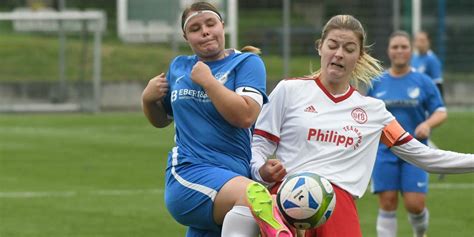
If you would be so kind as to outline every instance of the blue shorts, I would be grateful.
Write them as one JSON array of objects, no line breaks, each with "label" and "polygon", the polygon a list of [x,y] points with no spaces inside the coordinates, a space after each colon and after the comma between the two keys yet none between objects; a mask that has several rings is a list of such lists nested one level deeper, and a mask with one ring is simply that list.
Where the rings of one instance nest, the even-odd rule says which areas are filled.
[{"label": "blue shorts", "polygon": [[235,177],[240,175],[224,168],[217,167],[213,165],[202,163],[197,164],[189,163],[185,163],[175,166],[169,166],[166,171],[165,202],[168,210],[175,220],[181,224],[190,227],[186,236],[203,237],[220,236],[221,226],[215,223],[213,215],[213,208],[214,200],[218,192],[226,182]]},{"label": "blue shorts", "polygon": [[382,156],[378,155],[376,160],[372,177],[372,191],[375,193],[386,191],[400,191],[401,193],[408,192],[427,193],[429,177],[427,172],[393,155],[393,157]]}]

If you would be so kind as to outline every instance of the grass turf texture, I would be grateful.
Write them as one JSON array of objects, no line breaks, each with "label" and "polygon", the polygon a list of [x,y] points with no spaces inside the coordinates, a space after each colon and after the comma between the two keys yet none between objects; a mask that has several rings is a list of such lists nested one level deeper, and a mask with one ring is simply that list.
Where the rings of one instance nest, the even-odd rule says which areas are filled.
[{"label": "grass turf texture", "polygon": [[[0,34],[0,55],[2,55],[2,62],[0,66],[0,82],[58,81],[58,53],[59,44],[57,36],[47,36],[12,34]],[[102,78],[104,82],[133,80],[146,81],[162,72],[166,72],[172,59],[176,56],[169,44],[125,44],[112,39],[105,39],[102,45]],[[66,46],[66,61],[67,79],[72,81],[80,79],[81,59],[82,41],[76,36],[68,36]],[[290,62],[291,72],[290,77],[297,77],[310,74],[310,65],[314,70],[320,66],[316,53],[312,56],[303,56],[293,57]],[[266,64],[267,76],[268,80],[281,80],[283,73],[283,59],[277,55],[267,55],[264,51],[262,57]],[[93,42],[90,38],[87,47],[87,60],[85,72],[86,80],[91,80],[93,59]],[[187,46],[182,45],[179,54],[192,54]]]},{"label": "grass turf texture", "polygon": [[[0,236],[18,237],[107,236],[171,236],[184,236],[185,228],[175,222],[165,209],[163,197],[164,177],[167,153],[173,144],[173,126],[161,130],[152,128],[141,113],[105,113],[96,115],[82,114],[0,114]],[[437,175],[431,175],[432,182],[427,202],[431,215],[429,236],[452,236],[469,237],[474,235],[474,173],[463,175],[448,175],[443,182],[437,181]],[[435,130],[433,139],[438,146],[445,149],[474,153],[472,121],[474,121],[474,113],[457,113],[451,112],[445,125]],[[377,201],[374,195],[368,193],[357,202],[364,236],[375,236],[375,222],[377,211]],[[411,236],[411,232],[404,209],[399,207],[399,236]],[[433,188],[443,184],[469,184],[466,186],[455,186],[451,189]]]}]

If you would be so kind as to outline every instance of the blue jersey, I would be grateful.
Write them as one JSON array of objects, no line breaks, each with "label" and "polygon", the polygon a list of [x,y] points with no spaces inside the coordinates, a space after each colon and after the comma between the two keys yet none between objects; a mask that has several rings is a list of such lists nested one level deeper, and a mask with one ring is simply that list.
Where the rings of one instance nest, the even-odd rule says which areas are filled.
[{"label": "blue jersey", "polygon": [[[405,130],[411,134],[414,134],[416,127],[423,122],[434,112],[439,109],[444,109],[444,105],[439,92],[434,84],[429,77],[413,70],[402,77],[394,77],[390,75],[388,71],[384,72],[377,80],[374,80],[373,87],[368,91],[368,95],[379,99],[383,100],[388,111],[392,113]],[[426,143],[426,139],[420,142]]]},{"label": "blue jersey", "polygon": [[[191,56],[178,56],[172,62],[166,76],[170,89],[163,102],[168,115],[173,117],[175,124],[175,136],[176,148],[172,155],[173,161],[168,163],[168,166],[186,163],[203,163],[227,169],[243,176],[250,177],[250,172],[249,164],[251,156],[251,129],[237,128],[226,121],[217,110],[203,88],[191,80],[190,76],[192,68],[199,59],[195,54]],[[251,87],[259,91],[263,95],[264,103],[268,100],[265,94],[266,88],[266,76],[265,67],[261,59],[257,55],[249,53],[242,53],[232,50],[231,54],[223,59],[217,61],[205,62],[210,68],[215,78],[221,82],[224,86],[233,91],[240,87]]]},{"label": "blue jersey", "polygon": [[436,83],[442,83],[443,81],[442,70],[442,65],[440,61],[434,53],[430,50],[425,54],[414,53],[411,60],[411,66],[413,67],[419,72],[423,73],[427,75]]}]

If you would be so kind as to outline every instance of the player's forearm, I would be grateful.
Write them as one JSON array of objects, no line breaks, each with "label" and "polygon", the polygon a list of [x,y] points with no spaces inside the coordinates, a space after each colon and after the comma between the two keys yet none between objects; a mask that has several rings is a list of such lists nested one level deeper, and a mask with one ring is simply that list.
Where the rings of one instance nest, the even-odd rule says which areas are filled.
[{"label": "player's forearm", "polygon": [[264,181],[260,174],[260,169],[265,163],[268,158],[273,155],[277,147],[276,143],[273,142],[265,138],[258,135],[254,135],[252,143],[252,158],[250,163],[252,179],[265,184],[269,185],[271,183]]},{"label": "player's forearm", "polygon": [[445,111],[436,111],[423,123],[426,123],[430,128],[434,128],[442,124],[447,118],[447,112]]},{"label": "player's forearm", "polygon": [[466,154],[455,152],[436,149],[431,148],[421,143],[415,139],[411,139],[410,141],[400,145],[396,145],[391,148],[391,150],[394,154],[408,162],[413,164],[429,172],[436,173],[461,173],[474,172],[474,154]]},{"label": "player's forearm", "polygon": [[213,82],[206,85],[205,89],[207,94],[218,111],[224,118],[227,121],[231,124],[237,127],[244,128],[248,128],[252,126],[255,122],[260,111],[260,106],[254,101],[250,98],[239,95],[233,91],[230,90],[221,84],[215,79]]},{"label": "player's forearm", "polygon": [[161,102],[147,102],[143,100],[142,101],[142,109],[146,117],[150,123],[154,126],[158,128],[162,128],[168,126],[171,122],[172,120],[168,118],[167,114]]}]

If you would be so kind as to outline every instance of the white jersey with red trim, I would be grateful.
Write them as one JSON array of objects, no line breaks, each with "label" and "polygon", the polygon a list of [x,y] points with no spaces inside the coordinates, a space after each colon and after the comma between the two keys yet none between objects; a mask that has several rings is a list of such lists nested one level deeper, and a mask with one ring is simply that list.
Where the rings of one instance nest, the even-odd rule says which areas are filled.
[{"label": "white jersey with red trim", "polygon": [[[281,81],[269,96],[270,102],[264,106],[256,124],[252,152],[252,174],[257,180],[262,181],[257,171],[267,159],[263,146],[258,143],[270,140],[276,143],[275,156],[281,160],[286,169],[288,175],[305,171],[315,172],[355,196],[360,197],[364,194],[371,176],[378,146],[383,128],[395,118],[385,108],[384,103],[380,100],[364,96],[351,87],[346,93],[337,97],[330,94],[324,87],[318,79],[302,78]],[[265,137],[266,139],[257,138],[259,136]]]},{"label": "white jersey with red trim", "polygon": [[289,175],[305,171],[315,172],[357,197],[361,197],[365,191],[371,176],[378,145],[380,141],[390,147],[392,152],[399,157],[429,172],[444,173],[463,173],[474,172],[474,154],[466,154],[430,148],[417,141],[402,128],[380,100],[363,96],[352,88],[342,95],[337,97],[330,94],[318,80],[303,78],[299,80],[288,80],[280,82],[270,95],[270,102],[264,106],[257,121],[252,146],[251,174],[255,180],[265,183],[260,176],[259,170],[268,158],[274,154],[281,160]]}]

